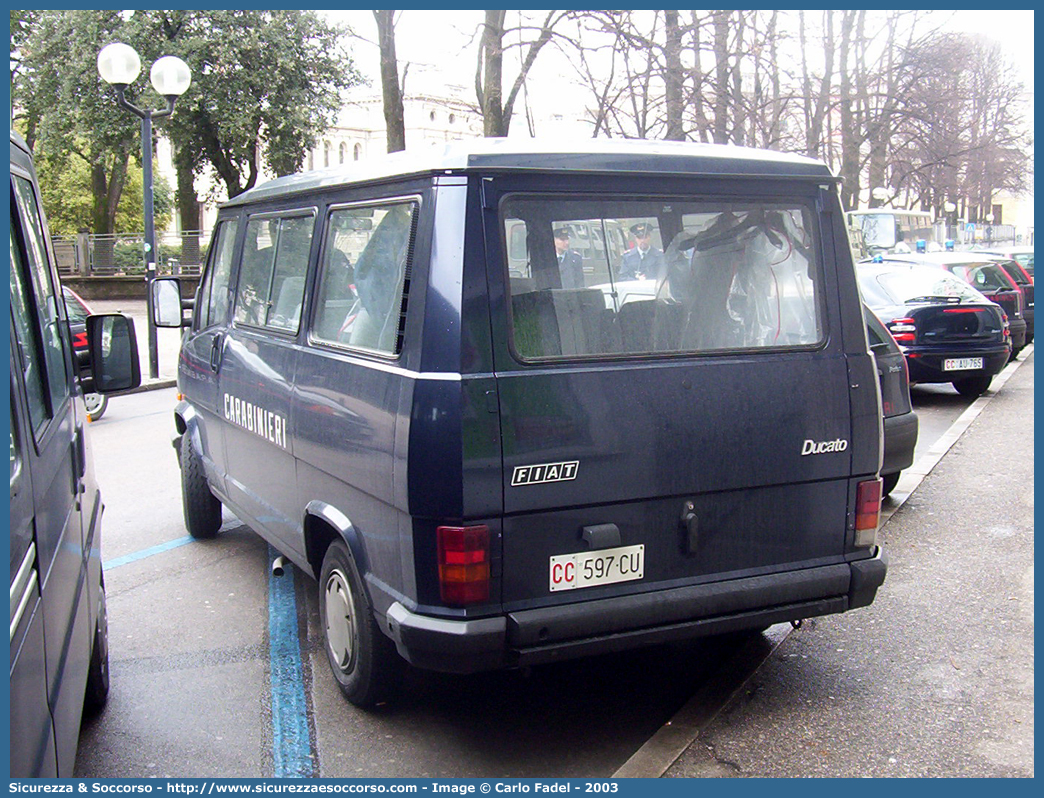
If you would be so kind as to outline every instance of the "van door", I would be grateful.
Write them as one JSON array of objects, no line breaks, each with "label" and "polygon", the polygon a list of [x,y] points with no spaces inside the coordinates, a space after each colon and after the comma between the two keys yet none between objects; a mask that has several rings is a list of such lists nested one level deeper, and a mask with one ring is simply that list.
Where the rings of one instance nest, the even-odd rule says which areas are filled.
[{"label": "van door", "polygon": [[247,220],[238,274],[233,318],[223,343],[218,379],[227,463],[226,485],[230,499],[267,533],[279,540],[282,550],[300,549],[301,511],[297,506],[293,448],[289,427],[298,335],[315,222],[314,209],[252,215]]},{"label": "van door", "polygon": [[39,578],[46,656],[45,674],[54,730],[58,773],[71,774],[76,749],[91,645],[90,593],[86,577],[87,553],[84,548],[81,497],[84,470],[83,419],[78,420],[73,400],[71,348],[68,326],[59,308],[60,289],[51,259],[43,218],[31,179],[15,173],[12,166],[11,234],[11,302],[14,346],[12,371],[21,374],[29,423],[22,449],[23,465],[31,474],[35,553]]},{"label": "van door", "polygon": [[229,290],[238,226],[238,218],[220,219],[213,234],[206,268],[196,295],[192,325],[183,338],[179,363],[179,377],[182,391],[189,394],[197,411],[196,426],[200,439],[200,450],[212,484],[224,494],[226,466],[222,428],[224,421],[224,408],[218,388],[218,377],[224,341],[231,315],[231,295]]},{"label": "van door", "polygon": [[[32,477],[25,452],[26,434],[20,388],[13,379],[19,372],[13,346],[11,363],[12,369],[10,447],[11,468],[10,479],[10,671],[11,729],[19,731],[10,738],[10,772],[13,777],[33,776],[52,777],[57,775],[52,721],[48,701],[43,621],[43,614],[40,610],[40,579],[33,521]],[[17,340],[12,333],[12,344]]]},{"label": "van door", "polygon": [[[568,193],[553,194],[547,178],[495,178],[487,202],[487,240],[504,467],[503,601],[507,610],[776,572],[844,561],[853,448],[849,382],[842,341],[836,273],[821,247],[816,185],[658,180],[653,199],[647,182],[617,177],[608,191],[605,178],[570,175]],[[626,255],[586,271],[583,289],[562,289],[552,239],[563,229],[639,230],[665,245],[660,279],[616,279]],[[503,244],[510,229],[518,241],[520,225],[526,228],[528,279],[509,279]],[[596,548],[608,552],[596,572],[578,573],[569,556]]]}]

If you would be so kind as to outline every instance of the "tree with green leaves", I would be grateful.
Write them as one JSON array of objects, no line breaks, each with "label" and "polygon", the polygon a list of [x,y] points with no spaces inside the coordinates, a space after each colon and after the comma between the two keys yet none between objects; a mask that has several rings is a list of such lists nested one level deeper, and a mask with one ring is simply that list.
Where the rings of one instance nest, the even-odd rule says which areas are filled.
[{"label": "tree with green leaves", "polygon": [[178,197],[183,229],[195,229],[199,218],[192,178],[209,167],[216,173],[230,198],[255,185],[263,169],[280,176],[298,170],[305,155],[342,107],[340,92],[360,79],[343,44],[344,32],[309,11],[172,10],[128,12],[89,10],[12,13],[13,37],[12,93],[17,125],[30,136],[34,149],[58,166],[68,157],[81,158],[90,170],[93,200],[90,226],[95,233],[112,233],[130,162],[140,157],[140,124],[116,105],[113,89],[99,79],[95,56],[105,44],[121,40],[139,51],[145,75],[127,89],[127,100],[142,108],[163,108],[164,102],[147,83],[148,67],[161,55],[180,55],[192,68],[194,82],[169,119],[157,120],[156,131],[171,138],[178,177]]},{"label": "tree with green leaves", "polygon": [[[117,106],[97,74],[96,59],[100,45],[115,40],[125,24],[119,11],[40,11],[33,17],[23,17],[18,41],[19,71],[12,76],[12,103],[15,110],[15,123],[23,130],[38,156],[60,168],[73,159],[80,161],[89,172],[92,200],[89,218],[82,221],[96,233],[114,233],[115,219],[127,176],[127,167],[134,153],[140,149],[140,125]],[[136,91],[132,86],[128,91],[128,100],[137,101]]]},{"label": "tree with green leaves", "polygon": [[[73,235],[86,227],[86,220],[91,218],[92,197],[90,169],[83,159],[74,157],[55,159],[42,155],[36,159],[42,200],[47,212],[51,235]],[[135,232],[141,229],[143,214],[143,181],[141,167],[132,162],[128,166],[127,177],[112,228],[117,232]],[[155,222],[158,229],[166,227],[170,221],[174,204],[174,193],[172,187],[162,174],[155,174],[153,190]]]},{"label": "tree with green leaves", "polygon": [[177,164],[198,173],[209,166],[223,184],[230,199],[255,185],[263,168],[278,176],[296,172],[320,135],[333,122],[342,105],[341,92],[361,80],[344,45],[346,30],[328,24],[313,11],[207,10],[138,11],[132,21],[151,34],[150,58],[169,53],[183,58],[193,71],[193,86],[179,101],[173,116],[163,124],[175,147]]}]

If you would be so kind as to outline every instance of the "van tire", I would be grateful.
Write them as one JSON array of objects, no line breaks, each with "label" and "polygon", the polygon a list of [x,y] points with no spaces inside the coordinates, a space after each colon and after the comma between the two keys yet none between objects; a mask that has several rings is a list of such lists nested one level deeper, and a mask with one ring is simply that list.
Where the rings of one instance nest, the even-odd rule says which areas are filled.
[{"label": "van tire", "polygon": [[192,538],[199,539],[213,538],[217,533],[221,525],[222,510],[220,501],[210,491],[202,458],[192,443],[191,436],[187,433],[181,436],[180,459],[184,518],[186,527]]},{"label": "van tire", "polygon": [[89,421],[93,422],[98,420],[104,415],[108,402],[108,398],[106,394],[93,393],[89,393],[84,396],[86,410]]},{"label": "van tire", "polygon": [[901,472],[896,472],[882,476],[882,498],[886,497],[890,494],[897,484],[900,478]]},{"label": "van tire", "polygon": [[109,665],[107,608],[103,579],[101,585],[99,613],[96,624],[84,699],[84,713],[90,717],[101,711],[107,701],[110,686]]},{"label": "van tire", "polygon": [[334,677],[346,699],[356,706],[366,709],[372,708],[388,698],[400,682],[403,670],[403,660],[399,657],[391,640],[382,633],[376,621],[360,575],[345,543],[339,539],[332,542],[324,556],[319,583],[319,599],[320,621],[324,637],[324,649]]},{"label": "van tire", "polygon": [[971,377],[960,380],[953,381],[953,386],[961,396],[971,398],[977,398],[988,390],[993,378],[992,375]]}]

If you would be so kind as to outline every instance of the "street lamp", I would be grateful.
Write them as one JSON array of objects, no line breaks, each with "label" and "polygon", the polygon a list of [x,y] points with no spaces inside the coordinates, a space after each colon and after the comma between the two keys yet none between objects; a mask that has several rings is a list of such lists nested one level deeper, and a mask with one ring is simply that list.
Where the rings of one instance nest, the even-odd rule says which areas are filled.
[{"label": "street lamp", "polygon": [[889,189],[883,186],[872,187],[871,194],[872,198],[880,202],[886,202],[891,196]]},{"label": "street lamp", "polygon": [[948,251],[953,249],[957,232],[957,225],[955,215],[957,208],[956,204],[950,200],[943,203],[943,210],[947,216],[946,223],[946,236],[944,244]]},{"label": "street lamp", "polygon": [[153,316],[152,282],[156,274],[156,251],[154,215],[152,157],[152,120],[172,115],[176,99],[189,89],[192,71],[182,59],[172,56],[161,57],[151,66],[150,77],[154,89],[166,99],[167,109],[152,111],[140,109],[125,99],[125,89],[138,78],[141,70],[140,57],[131,46],[121,43],[112,43],[103,48],[98,55],[97,66],[101,78],[115,88],[118,105],[141,119],[143,163],[143,191],[146,268],[146,290],[148,314],[149,369],[152,380],[158,377],[158,357],[157,334]]}]

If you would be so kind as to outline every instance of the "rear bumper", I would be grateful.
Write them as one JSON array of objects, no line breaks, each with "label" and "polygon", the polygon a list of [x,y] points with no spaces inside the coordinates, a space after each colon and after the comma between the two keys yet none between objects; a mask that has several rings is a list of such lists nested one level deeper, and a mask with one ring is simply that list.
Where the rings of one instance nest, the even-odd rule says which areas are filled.
[{"label": "rear bumper", "polygon": [[[1006,345],[997,345],[987,347],[975,348],[942,354],[938,354],[912,349],[906,352],[910,383],[945,383],[964,378],[985,375],[994,376],[1002,370],[1010,358],[1011,349]],[[983,368],[979,370],[947,371],[943,370],[944,360],[957,357],[964,358],[983,357]]]},{"label": "rear bumper", "polygon": [[510,613],[492,618],[458,621],[414,614],[397,601],[387,610],[386,626],[401,655],[416,666],[433,670],[462,673],[543,663],[576,657],[624,650],[646,645],[766,626],[775,623],[835,613],[871,604],[888,568],[880,548],[872,558],[782,573]]},{"label": "rear bumper", "polygon": [[1027,329],[1027,322],[1023,319],[1010,319],[1009,324],[1013,349],[1017,350],[1022,348],[1026,345]]},{"label": "rear bumper", "polygon": [[918,417],[914,411],[904,414],[884,418],[884,451],[883,462],[880,473],[884,475],[895,473],[908,468],[914,462],[914,453],[918,435]]}]

